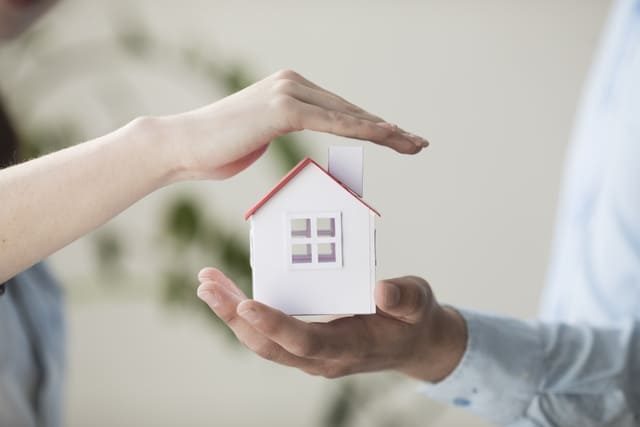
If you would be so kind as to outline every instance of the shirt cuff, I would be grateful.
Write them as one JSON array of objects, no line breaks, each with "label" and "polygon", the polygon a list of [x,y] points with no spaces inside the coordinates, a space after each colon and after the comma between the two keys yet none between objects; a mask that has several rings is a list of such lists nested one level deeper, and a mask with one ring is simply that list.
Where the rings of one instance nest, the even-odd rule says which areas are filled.
[{"label": "shirt cuff", "polygon": [[536,395],[543,371],[543,350],[541,334],[534,324],[502,317],[483,314],[467,310],[458,310],[466,322],[468,334],[467,348],[459,364],[449,376],[437,383],[426,383],[422,388],[422,392],[434,400],[465,408],[485,418],[501,425],[511,424],[523,416]]}]

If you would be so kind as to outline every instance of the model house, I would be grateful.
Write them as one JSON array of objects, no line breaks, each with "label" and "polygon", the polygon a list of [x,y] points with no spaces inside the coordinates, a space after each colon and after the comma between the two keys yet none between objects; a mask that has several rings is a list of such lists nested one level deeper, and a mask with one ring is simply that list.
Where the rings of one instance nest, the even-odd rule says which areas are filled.
[{"label": "model house", "polygon": [[310,158],[305,158],[286,175],[257,203],[244,215],[250,222],[250,243],[254,298],[291,315],[362,314],[376,313],[373,292],[375,281],[375,218],[379,213],[362,199],[363,181],[363,147],[341,146],[330,148],[328,171]]}]

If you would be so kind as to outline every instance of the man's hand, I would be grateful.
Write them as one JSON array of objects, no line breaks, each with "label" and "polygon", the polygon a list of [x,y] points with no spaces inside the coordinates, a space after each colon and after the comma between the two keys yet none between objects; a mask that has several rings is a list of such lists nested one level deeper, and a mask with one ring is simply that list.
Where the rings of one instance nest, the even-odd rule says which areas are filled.
[{"label": "man's hand", "polygon": [[410,276],[378,282],[375,291],[375,299],[378,309],[377,314],[342,318],[326,323],[307,323],[246,297],[221,271],[207,267],[200,272],[198,295],[230,327],[241,342],[260,356],[277,363],[298,368],[310,374],[334,378],[356,373],[386,370],[394,370],[418,379],[433,382],[441,381],[456,367],[466,348],[466,327],[463,319],[455,310],[440,306],[435,299],[427,282],[417,277]]}]

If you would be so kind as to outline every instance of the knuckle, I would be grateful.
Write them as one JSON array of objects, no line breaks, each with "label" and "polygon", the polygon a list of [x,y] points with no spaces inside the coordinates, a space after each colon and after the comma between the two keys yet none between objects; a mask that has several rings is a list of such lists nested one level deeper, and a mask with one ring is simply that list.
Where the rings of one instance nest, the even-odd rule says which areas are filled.
[{"label": "knuckle", "polygon": [[271,107],[278,112],[282,113],[286,113],[290,112],[294,110],[295,100],[294,98],[288,95],[284,94],[279,94],[274,96],[270,103]]},{"label": "knuckle", "polygon": [[337,112],[333,115],[335,116],[335,121],[336,121],[338,125],[346,127],[347,126],[349,126],[351,121],[348,118],[349,116],[343,113]]},{"label": "knuckle", "polygon": [[268,336],[273,336],[277,335],[282,331],[283,327],[283,323],[282,319],[277,317],[273,318],[268,318],[262,321],[261,328],[263,333]]},{"label": "knuckle", "polygon": [[294,80],[288,79],[278,79],[273,85],[273,90],[276,94],[280,94],[291,95],[293,94],[298,84]]},{"label": "knuckle", "polygon": [[270,106],[277,121],[282,123],[282,127],[289,131],[303,130],[303,118],[300,113],[296,99],[290,96],[283,94],[279,94],[270,101]]},{"label": "knuckle", "polygon": [[222,310],[218,313],[218,317],[230,326],[232,326],[237,322],[238,318],[234,310]]},{"label": "knuckle", "polygon": [[337,112],[333,110],[328,110],[330,111],[326,111],[326,119],[331,122],[337,122],[338,118],[338,114]]},{"label": "knuckle", "polygon": [[[223,303],[211,308],[219,318],[231,327],[233,327],[236,322],[238,317],[235,309],[235,305]],[[207,292],[211,293],[214,297],[220,300],[220,295],[219,290],[214,287],[209,287]],[[206,303],[209,304],[209,302]]]},{"label": "knuckle", "polygon": [[429,299],[425,286],[415,286],[411,291],[408,296],[408,307],[411,312],[414,313],[418,312],[424,309],[427,305]]},{"label": "knuckle", "polygon": [[416,276],[408,276],[416,285],[417,290],[424,302],[428,302],[429,300],[433,298],[433,293],[429,284],[426,280],[420,277]]},{"label": "knuckle", "polygon": [[348,369],[342,366],[338,365],[331,365],[323,368],[322,376],[328,379],[336,379],[348,375]]},{"label": "knuckle", "polygon": [[334,124],[334,127],[339,128],[344,128],[348,127],[350,123],[349,122],[347,118],[347,115],[337,111],[327,111],[328,119],[329,121]]},{"label": "knuckle", "polygon": [[365,120],[361,120],[360,122],[363,134],[365,132],[368,138],[374,139],[381,142],[386,140],[388,137],[392,136],[390,131],[386,129],[380,127],[373,122]]},{"label": "knuckle", "polygon": [[292,347],[291,352],[299,356],[308,358],[316,356],[319,352],[320,348],[320,344],[318,340],[312,336],[308,336],[304,338],[297,341]]},{"label": "knuckle", "polygon": [[351,113],[358,114],[365,114],[365,111],[363,110],[359,107],[353,104],[346,102],[346,111]]},{"label": "knuckle", "polygon": [[268,342],[264,342],[254,346],[255,347],[250,349],[262,358],[267,360],[272,361],[276,360],[278,352],[276,346]]},{"label": "knuckle", "polygon": [[373,126],[375,126],[375,131],[379,136],[381,140],[385,140],[393,136],[394,132],[393,129],[388,128],[386,127],[382,127],[374,124]]},{"label": "knuckle", "polygon": [[301,78],[300,74],[291,69],[285,68],[280,70],[279,70],[275,73],[274,74],[275,79],[279,80],[280,79],[284,79],[297,80]]}]

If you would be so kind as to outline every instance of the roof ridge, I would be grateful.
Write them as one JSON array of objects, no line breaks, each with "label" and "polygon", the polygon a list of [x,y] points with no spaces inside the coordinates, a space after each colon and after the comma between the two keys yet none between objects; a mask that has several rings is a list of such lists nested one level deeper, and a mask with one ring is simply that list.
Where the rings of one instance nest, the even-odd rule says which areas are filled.
[{"label": "roof ridge", "polygon": [[368,208],[379,216],[381,216],[379,212],[367,203],[355,192],[328,172],[328,170],[323,167],[313,159],[310,157],[306,156],[295,166],[277,182],[275,186],[270,189],[265,195],[244,214],[244,219],[246,220],[259,210],[264,204],[283,188],[299,173],[311,163],[317,167],[340,186]]}]

